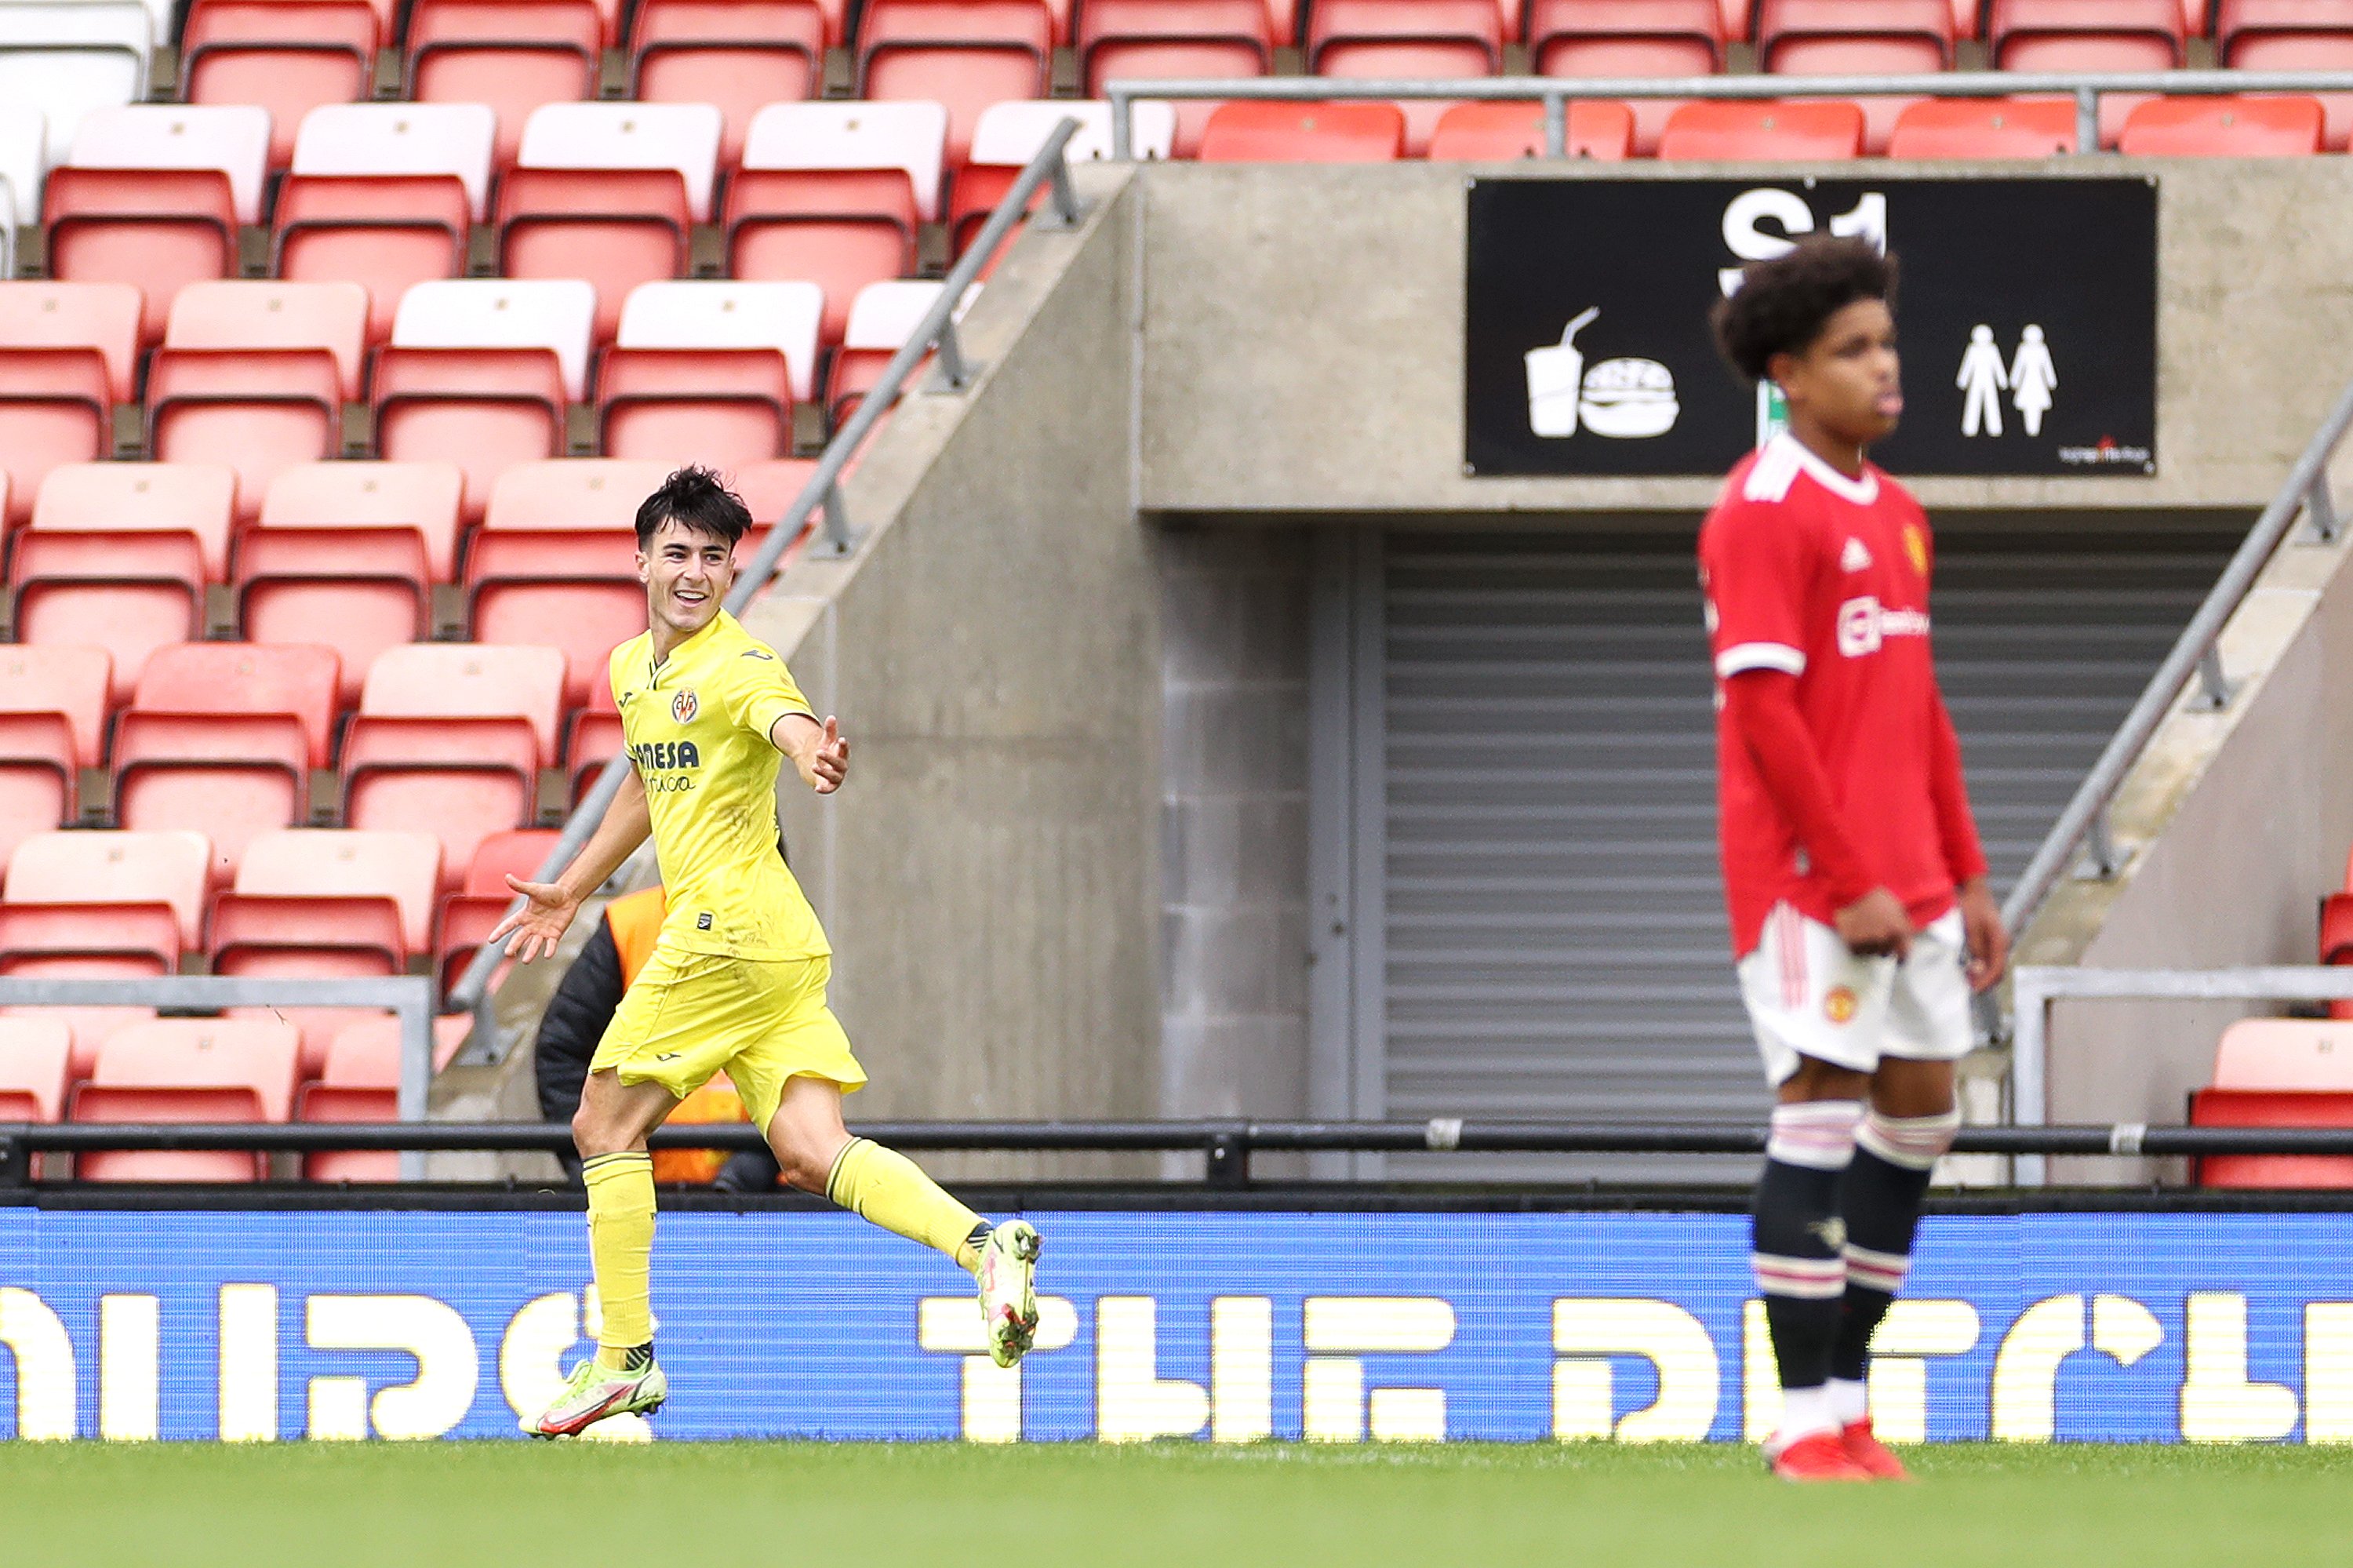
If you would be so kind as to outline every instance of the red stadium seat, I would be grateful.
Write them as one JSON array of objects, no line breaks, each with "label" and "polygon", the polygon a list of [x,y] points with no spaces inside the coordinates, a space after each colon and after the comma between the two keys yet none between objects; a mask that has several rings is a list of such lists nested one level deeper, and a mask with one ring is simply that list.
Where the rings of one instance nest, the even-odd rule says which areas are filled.
[{"label": "red stadium seat", "polygon": [[603,49],[612,40],[608,21],[589,0],[415,0],[409,17],[410,97],[424,102],[488,104],[498,116],[497,156],[501,167],[513,164],[528,114],[544,103],[584,101],[594,96]]},{"label": "red stadium seat", "polygon": [[191,284],[175,303],[164,343],[150,368],[151,447],[158,459],[225,455],[238,472],[237,511],[241,521],[256,517],[271,481],[290,466],[337,456],[343,439],[343,403],[360,397],[369,302],[364,289],[352,283],[251,281]]},{"label": "red stadium seat", "polygon": [[[2353,1129],[2353,1092],[2210,1087],[2192,1092],[2189,1122],[2193,1127],[2315,1128]],[[2353,1188],[2353,1157],[2299,1155],[2243,1155],[2206,1156],[2195,1160],[2197,1184],[2207,1188],[2325,1190]]]},{"label": "red stadium seat", "polygon": [[1050,64],[1057,37],[1053,14],[1039,0],[868,0],[862,12],[858,49],[860,98],[882,101],[938,102],[948,110],[947,154],[952,165],[963,162],[981,112],[993,103],[1042,97],[1050,83]]},{"label": "red stadium seat", "polygon": [[[162,1019],[122,1028],[104,1042],[92,1076],[72,1097],[72,1119],[83,1122],[283,1122],[290,1112],[298,1068],[299,1037],[292,1025],[256,1020]],[[267,1157],[222,1151],[112,1151],[81,1154],[76,1160],[76,1175],[85,1181],[246,1181],[266,1174]]]},{"label": "red stadium seat", "polygon": [[228,179],[215,170],[126,171],[60,168],[45,181],[42,220],[50,237],[49,270],[56,279],[81,282],[115,282],[139,289],[143,296],[141,338],[150,344],[163,335],[172,301],[188,282],[233,277],[237,266],[237,217]]},{"label": "red stadium seat", "polygon": [[565,659],[565,706],[577,706],[598,683],[607,683],[610,652],[646,629],[646,592],[635,571],[634,539],[610,531],[506,532],[486,530],[478,535],[468,560],[467,585],[471,635],[480,642],[555,649]]},{"label": "red stadium seat", "polygon": [[69,1083],[73,1034],[62,1019],[29,1017],[0,1017],[0,1121],[56,1122],[63,1112]]},{"label": "red stadium seat", "polygon": [[1209,118],[1199,146],[1201,162],[1362,163],[1391,161],[1404,155],[1405,117],[1395,104],[1377,102],[1298,103],[1239,101],[1219,104]]},{"label": "red stadium seat", "polygon": [[[400,935],[406,953],[429,952],[442,848],[438,838],[427,832],[312,829],[296,829],[256,838],[240,866],[234,891],[239,895],[324,900],[390,898],[401,913]],[[372,932],[376,927],[370,921],[351,927]]]},{"label": "red stadium seat", "polygon": [[2118,150],[2127,156],[2271,157],[2309,155],[2322,151],[2325,120],[2322,103],[2311,97],[2172,97],[2147,100],[2130,111],[2118,140]]},{"label": "red stadium seat", "polygon": [[154,650],[203,637],[206,572],[196,535],[179,531],[123,534],[26,532],[20,536],[10,561],[16,636],[21,642],[42,645],[101,647],[111,656],[112,700],[125,701]]},{"label": "red stadium seat", "polygon": [[58,463],[107,458],[113,450],[114,407],[133,397],[142,306],[138,290],[121,283],[0,281],[0,469],[8,479],[0,501],[10,526],[28,517],[42,479]]},{"label": "red stadium seat", "polygon": [[283,168],[293,155],[298,128],[307,111],[322,105],[354,102],[369,96],[374,85],[377,49],[386,34],[385,23],[365,0],[190,0],[181,42],[181,94],[189,103],[259,105],[271,116],[270,163]]},{"label": "red stadium seat", "polygon": [[210,945],[214,973],[322,978],[367,978],[401,974],[408,955],[401,909],[390,896],[370,895],[296,896],[228,892],[216,900],[211,922]]},{"label": "red stadium seat", "polygon": [[0,1018],[51,1020],[65,1026],[72,1038],[68,1067],[69,1084],[87,1078],[94,1069],[99,1050],[104,1040],[120,1028],[155,1018],[158,1012],[153,1007],[47,1006],[0,1006]]},{"label": "red stadium seat", "polygon": [[387,651],[369,673],[359,713],[344,742],[345,821],[353,828],[429,832],[440,839],[445,880],[453,885],[482,841],[493,832],[529,825],[536,812],[539,768],[554,766],[566,661],[556,648],[470,644],[422,644]]},{"label": "red stadium seat", "polygon": [[0,887],[0,900],[9,904],[78,905],[165,905],[174,913],[180,942],[190,948],[198,944],[210,849],[202,833],[186,832],[81,831],[36,834],[20,842]]},{"label": "red stadium seat", "polygon": [[111,978],[148,978],[175,973],[184,947],[177,915],[170,905],[159,902],[85,902],[0,904],[0,974],[16,977]]},{"label": "red stadium seat", "polygon": [[812,393],[824,297],[814,283],[694,281],[644,284],[629,297],[617,344],[602,356],[596,387],[600,444],[608,456],[676,462],[697,460],[725,471],[786,454],[792,447],[792,403]]},{"label": "red stadium seat", "polygon": [[338,662],[332,650],[320,646],[200,641],[160,651],[138,683],[132,710],[177,715],[261,715],[287,716],[296,721],[302,767],[327,767],[337,705]]},{"label": "red stadium seat", "polygon": [[2212,1082],[2216,1088],[2353,1092],[2353,1024],[2298,1019],[2246,1019],[2228,1026],[2218,1042]]},{"label": "red stadium seat", "polygon": [[374,387],[379,454],[385,458],[453,460],[465,472],[464,505],[467,521],[477,520],[499,473],[512,463],[561,455],[565,439],[565,406],[583,397],[596,306],[593,288],[579,280],[455,280],[417,284],[403,298],[390,346],[377,359]]},{"label": "red stadium seat", "polygon": [[432,581],[453,581],[464,474],[447,461],[353,461],[302,465],[281,473],[265,497],[259,520],[261,529],[292,528],[322,531],[404,529],[413,531],[422,546]]},{"label": "red stadium seat", "polygon": [[731,275],[743,280],[814,281],[822,291],[828,308],[821,330],[827,344],[839,342],[850,302],[868,283],[909,275],[915,270],[917,226],[938,217],[947,125],[945,108],[929,103],[849,104],[773,104],[754,117],[741,172],[729,183],[723,209]]},{"label": "red stadium seat", "polygon": [[585,798],[607,761],[620,753],[625,744],[623,728],[609,681],[592,683],[586,705],[570,716],[565,748],[566,766],[571,782],[570,800],[575,807]]},{"label": "red stadium seat", "polygon": [[196,538],[207,580],[226,581],[237,476],[227,465],[212,462],[94,462],[61,464],[45,478],[29,526],[38,532],[98,534],[179,533]]},{"label": "red stadium seat", "polygon": [[513,896],[504,879],[510,874],[523,880],[533,880],[562,835],[554,829],[522,829],[490,835],[478,847],[468,866],[458,891],[464,896],[490,895],[504,900]]},{"label": "red stadium seat", "polygon": [[[993,211],[1002,203],[1021,173],[1064,119],[1076,119],[1080,125],[1064,150],[1070,162],[1108,160],[1113,139],[1110,104],[1098,101],[1032,101],[995,104],[983,112],[976,131],[967,164],[955,174],[947,218],[955,254],[960,258]],[[1176,108],[1169,102],[1146,101],[1130,104],[1131,153],[1138,160],[1167,159],[1173,154]],[[1050,191],[1042,185],[1030,202],[1032,213],[1046,206]]]},{"label": "red stadium seat", "polygon": [[881,382],[881,374],[935,303],[943,285],[934,280],[905,280],[870,284],[853,302],[841,349],[829,367],[825,395],[829,418],[837,429],[848,420],[866,394]]},{"label": "red stadium seat", "polygon": [[[1539,103],[1474,102],[1453,105],[1440,118],[1425,154],[1432,161],[1497,161],[1546,156],[1543,108]],[[1635,116],[1626,103],[1579,100],[1567,105],[1567,146],[1569,157],[1618,162],[1631,155]]]},{"label": "red stadium seat", "polygon": [[1974,159],[2041,158],[2073,154],[2077,143],[2076,108],[2066,100],[1925,100],[1907,108],[1899,118],[1889,141],[1888,156],[1903,159]]},{"label": "red stadium seat", "polygon": [[[1727,39],[1724,12],[1715,0],[1528,0],[1526,35],[1532,69],[1540,76],[1577,78],[1703,76],[1722,70]],[[1636,153],[1651,154],[1678,101],[1646,100],[1634,102]]]},{"label": "red stadium seat", "polygon": [[1663,161],[1785,161],[1830,162],[1862,156],[1865,130],[1863,112],[1855,103],[1813,101],[1782,102],[1694,101],[1680,107],[1669,120],[1660,140],[1658,156]]},{"label": "red stadium seat", "polygon": [[341,671],[339,698],[343,706],[356,705],[366,669],[387,649],[427,638],[431,632],[430,584],[435,578],[417,530],[408,527],[262,527],[248,532],[238,548],[232,577],[242,634],[254,642],[320,644],[335,652]]},{"label": "red stadium seat", "polygon": [[645,499],[667,480],[670,465],[658,461],[605,459],[550,461],[520,464],[504,471],[491,495],[484,522],[484,532],[525,531],[567,532],[598,530],[633,534],[636,514]]},{"label": "red stadium seat", "polygon": [[629,53],[634,79],[633,97],[649,102],[711,104],[723,112],[721,161],[731,168],[740,162],[752,119],[765,104],[817,98],[821,90],[825,50],[842,44],[845,8],[837,0],[641,0],[635,14]]},{"label": "red stadium seat", "polygon": [[[1310,15],[1306,50],[1310,72],[1320,77],[1345,79],[1432,79],[1488,77],[1500,69],[1505,22],[1496,0],[1318,0]],[[1443,101],[1419,100],[1398,103],[1405,121],[1405,155],[1423,156],[1438,121],[1451,105]]]},{"label": "red stadium seat", "polygon": [[[1851,0],[1764,0],[1758,14],[1758,58],[1764,69],[1788,77],[1935,73],[1954,64],[1956,19],[1950,0],[1878,0],[1859,6]],[[1903,111],[1917,98],[1873,95],[1858,101],[1866,119],[1866,153],[1884,154],[1894,125]]]},{"label": "red stadium seat", "polygon": [[[2213,30],[2219,63],[2229,68],[2254,70],[2353,71],[2353,0],[2218,0]],[[2332,151],[2345,151],[2353,133],[2353,93],[2318,94],[2327,117],[2326,145]]]},{"label": "red stadium seat", "polygon": [[[401,1057],[401,1024],[395,1014],[359,1017],[337,1028],[328,1044],[320,1080],[303,1086],[296,1101],[295,1119],[311,1122],[385,1122],[396,1120]],[[316,1181],[390,1181],[399,1179],[399,1154],[388,1151],[348,1150],[306,1154],[303,1164],[304,1178]],[[459,1014],[435,1018],[433,1027],[436,1070],[452,1059],[471,1028],[470,1015]]]},{"label": "red stadium seat", "polygon": [[2023,71],[2131,71],[2171,69],[2182,64],[2185,28],[2180,0],[1989,0],[1987,37],[1996,69]]},{"label": "red stadium seat", "polygon": [[79,770],[99,765],[103,745],[111,659],[102,648],[18,646],[0,649],[0,867],[26,836],[67,826],[79,813]]},{"label": "red stadium seat", "polygon": [[[1089,95],[1101,95],[1105,83],[1113,79],[1247,79],[1271,74],[1275,48],[1293,43],[1293,5],[1263,0],[1088,0],[1081,10],[1076,43],[1082,82]],[[1188,101],[1176,105],[1175,156],[1193,157],[1214,104]]]}]

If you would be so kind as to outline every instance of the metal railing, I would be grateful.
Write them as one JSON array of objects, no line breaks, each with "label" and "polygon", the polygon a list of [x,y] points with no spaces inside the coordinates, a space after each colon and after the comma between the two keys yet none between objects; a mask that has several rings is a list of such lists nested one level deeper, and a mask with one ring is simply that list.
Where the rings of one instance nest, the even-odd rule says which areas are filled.
[{"label": "metal railing", "polygon": [[[193,975],[132,978],[83,979],[0,976],[0,1006],[132,1006],[203,1012],[236,1007],[356,1008],[391,1010],[399,1019],[401,1044],[396,1112],[404,1123],[423,1123],[427,1118],[433,1050],[433,1026],[437,1000],[435,981],[426,977],[310,979]],[[421,1153],[403,1157],[403,1179],[420,1180],[423,1174]],[[377,1145],[381,1147],[432,1147],[428,1145]]]},{"label": "metal railing", "polygon": [[[2110,969],[2054,966],[2020,966],[2011,976],[2014,1014],[2011,1075],[2011,1120],[2021,1133],[2037,1130],[2048,1116],[2048,1033],[2050,1004],[2058,1000],[2257,1001],[2315,1002],[2353,1000],[2353,967],[2263,966],[2216,969]],[[2021,1186],[2042,1185],[2044,1154],[2080,1152],[2154,1155],[2223,1151],[2150,1146],[2101,1150],[2021,1149],[2012,1175]],[[2231,1152],[2324,1152],[2319,1150],[2227,1150]],[[2190,1128],[2200,1133],[2225,1129]]]},{"label": "metal railing", "polygon": [[1567,103],[1577,100],[1784,100],[1899,96],[1938,98],[2070,97],[2076,106],[2076,152],[2086,154],[2099,151],[2098,102],[2104,94],[2219,95],[2353,91],[2353,71],[2175,70],[2140,73],[1960,72],[1877,76],[1715,76],[1676,78],[1498,78],[1428,80],[1293,77],[1231,79],[1113,80],[1103,90],[1111,106],[1113,159],[1133,158],[1132,105],[1138,101],[1264,101],[1302,102],[1372,100],[1537,101],[1543,106],[1546,156],[1567,156]]},{"label": "metal railing", "polygon": [[[940,1121],[860,1124],[855,1132],[901,1150],[1024,1152],[1190,1153],[1204,1157],[1206,1179],[1217,1185],[1246,1185],[1255,1154],[1294,1153],[1478,1154],[1762,1155],[1768,1131],[1760,1122],[1659,1124],[1482,1121],[1435,1118],[1426,1121],[1191,1120],[1015,1122]],[[555,1153],[571,1148],[571,1130],[561,1123],[506,1123],[143,1125],[69,1123],[0,1124],[0,1188],[29,1184],[36,1155],[113,1150],[223,1150],[260,1153],[373,1150]],[[2151,1126],[2126,1123],[2043,1127],[1967,1127],[1958,1130],[1953,1152],[2014,1157],[2021,1164],[2052,1155],[2182,1157],[2241,1154],[2353,1156],[2353,1129]],[[649,1136],[651,1148],[748,1150],[763,1145],[749,1123],[667,1125]]]},{"label": "metal railing", "polygon": [[2300,516],[2308,514],[2319,540],[2334,541],[2339,526],[2328,482],[2327,466],[2353,421],[2353,385],[2348,385],[2181,633],[2015,884],[2003,907],[2004,921],[2012,932],[2023,931],[2087,840],[2090,869],[2100,879],[2111,877],[2123,867],[2109,824],[2110,807],[2124,780],[2193,675],[2200,684],[2196,705],[2209,713],[2226,710],[2237,689],[2223,666],[2218,641],[2222,630]]},{"label": "metal railing", "polygon": [[[1073,117],[1060,122],[1016,179],[960,260],[947,272],[938,297],[892,358],[847,422],[833,435],[803,488],[740,572],[723,604],[728,612],[739,615],[775,578],[785,551],[804,533],[812,516],[822,514],[820,551],[837,557],[851,555],[856,543],[840,491],[841,477],[871,432],[901,397],[911,376],[936,350],[936,363],[928,391],[960,395],[984,367],[965,355],[956,330],[962,302],[1043,188],[1049,204],[1033,224],[1046,229],[1075,228],[1085,212],[1071,180],[1065,148],[1081,123]],[[545,882],[559,876],[586,844],[614,800],[630,765],[625,750],[610,758],[531,880]],[[449,1008],[478,1014],[468,1059],[481,1060],[480,1044],[489,1033],[489,985],[503,957],[504,941],[480,948],[448,994]]]}]

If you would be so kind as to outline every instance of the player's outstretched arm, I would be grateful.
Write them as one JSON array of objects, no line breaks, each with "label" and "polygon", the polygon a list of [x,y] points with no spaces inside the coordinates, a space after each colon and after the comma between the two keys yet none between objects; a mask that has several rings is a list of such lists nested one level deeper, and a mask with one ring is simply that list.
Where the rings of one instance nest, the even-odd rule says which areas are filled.
[{"label": "player's outstretched arm", "polygon": [[554,883],[530,883],[509,874],[507,885],[528,901],[496,927],[488,939],[492,945],[512,932],[512,956],[522,963],[554,954],[583,899],[612,876],[650,833],[650,820],[641,779],[631,766],[625,774],[617,794],[587,842]]},{"label": "player's outstretched arm", "polygon": [[796,713],[781,715],[770,729],[771,743],[792,760],[804,781],[820,795],[832,793],[843,785],[849,765],[849,743],[840,733],[838,720],[830,715],[820,724],[809,715]]}]

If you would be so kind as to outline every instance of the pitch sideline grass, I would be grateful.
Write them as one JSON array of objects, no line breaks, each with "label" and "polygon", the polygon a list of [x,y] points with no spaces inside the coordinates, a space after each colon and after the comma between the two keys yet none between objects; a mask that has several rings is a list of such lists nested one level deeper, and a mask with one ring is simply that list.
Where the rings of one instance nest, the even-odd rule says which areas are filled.
[{"label": "pitch sideline grass", "polygon": [[[1751,1448],[1725,1446],[1212,1447],[765,1444],[616,1446],[570,1443],[249,1446],[0,1444],[0,1560],[52,1568],[94,1564],[330,1568],[634,1563],[934,1564],[1099,1568],[1108,1564],[1569,1563],[1652,1568],[1823,1568],[1850,1563],[1961,1568],[2342,1564],[2352,1560],[2353,1449],[1947,1446],[1915,1454],[1919,1486],[1793,1489],[1767,1480]],[[1018,1552],[978,1549],[981,1520],[997,1542],[1024,1542]]]}]

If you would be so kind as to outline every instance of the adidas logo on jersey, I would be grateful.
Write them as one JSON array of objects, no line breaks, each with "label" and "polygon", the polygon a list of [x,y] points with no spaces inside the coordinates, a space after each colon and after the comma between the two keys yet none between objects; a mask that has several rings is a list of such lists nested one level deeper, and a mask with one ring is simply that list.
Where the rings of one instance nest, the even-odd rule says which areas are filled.
[{"label": "adidas logo on jersey", "polygon": [[1860,538],[1851,536],[1846,540],[1841,557],[1841,567],[1843,572],[1853,573],[1867,570],[1873,565],[1873,558]]}]

